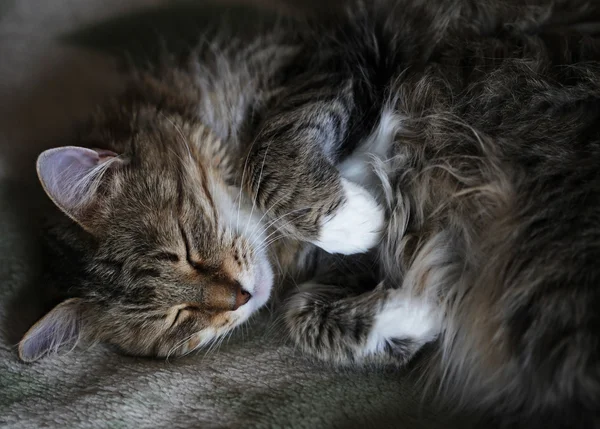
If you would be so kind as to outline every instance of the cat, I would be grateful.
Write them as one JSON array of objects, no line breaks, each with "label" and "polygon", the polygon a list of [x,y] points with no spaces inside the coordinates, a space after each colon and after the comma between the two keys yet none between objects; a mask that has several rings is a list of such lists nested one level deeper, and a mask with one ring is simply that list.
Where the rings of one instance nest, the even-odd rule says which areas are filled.
[{"label": "cat", "polygon": [[[303,141],[274,146],[270,141],[291,122],[297,131],[311,130],[314,122],[282,117],[285,102],[293,102],[293,92],[303,93],[305,88],[288,81],[295,74],[284,70],[300,64],[311,54],[297,42],[298,35],[286,34],[283,27],[273,34],[262,34],[249,44],[236,46],[222,27],[216,38],[198,45],[182,68],[168,59],[157,69],[130,70],[126,91],[100,107],[80,130],[76,145],[47,149],[37,159],[37,173],[44,190],[62,213],[52,221],[48,233],[50,253],[62,257],[48,264],[49,282],[61,284],[56,289],[66,298],[28,331],[18,349],[22,359],[29,362],[80,339],[109,342],[128,355],[179,356],[209,343],[244,321],[267,302],[274,282],[273,253],[283,271],[302,268],[294,261],[306,242],[340,254],[363,252],[376,245],[383,227],[384,211],[371,195],[361,187],[341,177],[321,154],[326,150],[336,157],[346,119],[343,103],[339,103],[340,112],[324,112],[339,117],[340,122],[324,132],[339,133],[339,141],[327,146],[314,139],[310,146]],[[284,234],[288,242],[280,253],[270,245]],[[307,84],[308,69],[301,77],[300,85]],[[251,193],[260,184],[260,193]]]},{"label": "cat", "polygon": [[221,27],[219,36],[204,39],[184,62],[133,72],[126,92],[99,109],[74,146],[50,149],[38,157],[37,172],[47,194],[64,214],[52,228],[51,247],[68,262],[53,264],[52,271],[61,281],[66,298],[31,328],[20,343],[20,357],[28,362],[81,340],[110,342],[126,353],[164,357],[190,353],[238,325],[266,303],[278,278],[275,270],[304,281],[283,306],[283,320],[291,338],[304,352],[341,364],[373,360],[405,364],[427,345],[433,348],[429,373],[440,375],[447,395],[462,398],[473,409],[491,410],[506,423],[537,427],[594,427],[599,425],[600,371],[600,268],[600,173],[600,44],[588,22],[599,15],[595,4],[583,2],[533,2],[381,0],[366,2],[354,0],[331,16],[278,22],[252,38],[237,39]]}]

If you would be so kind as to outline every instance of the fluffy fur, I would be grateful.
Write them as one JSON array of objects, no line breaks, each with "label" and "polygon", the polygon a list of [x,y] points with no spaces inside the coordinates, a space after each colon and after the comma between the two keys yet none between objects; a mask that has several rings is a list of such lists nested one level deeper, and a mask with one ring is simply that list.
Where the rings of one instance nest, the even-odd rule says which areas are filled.
[{"label": "fluffy fur", "polygon": [[[74,222],[59,231],[60,251],[73,261],[60,275],[68,278],[71,313],[85,338],[112,342],[130,353],[164,355],[190,351],[244,320],[267,299],[272,281],[271,265],[296,279],[312,276],[286,303],[283,317],[292,339],[305,351],[335,362],[382,360],[405,364],[427,343],[436,342],[429,372],[441,376],[447,395],[461,398],[471,407],[495,411],[505,422],[544,427],[597,427],[600,392],[599,320],[600,196],[600,44],[587,21],[599,16],[593,4],[582,2],[535,2],[382,0],[371,2],[356,1],[331,17],[279,23],[244,41],[223,30],[201,43],[186,62],[134,73],[128,92],[101,110],[81,137],[80,146],[112,151],[120,161],[102,169],[102,177],[89,188],[72,192],[72,181],[43,176],[54,168],[41,157],[40,177],[51,197]],[[72,323],[57,324],[53,311],[22,342],[22,357],[44,353],[54,326],[70,327],[60,338],[73,338]],[[365,256],[338,259],[303,243],[310,242],[330,251],[349,254],[372,248],[381,234],[381,244]],[[236,298],[241,290],[251,295],[248,301]]]}]

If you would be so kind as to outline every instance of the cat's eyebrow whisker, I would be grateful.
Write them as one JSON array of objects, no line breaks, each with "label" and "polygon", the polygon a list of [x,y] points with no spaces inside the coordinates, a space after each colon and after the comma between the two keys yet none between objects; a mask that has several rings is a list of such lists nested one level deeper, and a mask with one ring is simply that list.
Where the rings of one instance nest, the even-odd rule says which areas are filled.
[{"label": "cat's eyebrow whisker", "polygon": [[181,139],[181,141],[184,145],[187,150],[190,161],[194,162],[193,161],[193,157],[191,149],[189,145],[189,143],[186,139],[180,126],[177,125],[172,119],[167,116],[162,112],[159,111],[159,114],[171,124],[175,129],[179,135]]}]

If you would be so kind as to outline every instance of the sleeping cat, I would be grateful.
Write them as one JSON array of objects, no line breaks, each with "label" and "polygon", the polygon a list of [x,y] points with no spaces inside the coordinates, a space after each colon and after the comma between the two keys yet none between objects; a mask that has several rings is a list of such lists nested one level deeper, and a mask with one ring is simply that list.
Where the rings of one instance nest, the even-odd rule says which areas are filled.
[{"label": "sleeping cat", "polygon": [[[581,24],[598,12],[589,4],[495,2],[397,0],[368,2],[356,1],[332,16],[299,22],[281,21],[252,38],[238,38],[224,26],[200,44],[184,61],[132,72],[127,91],[99,109],[74,145],[42,152],[36,166],[44,190],[64,214],[52,227],[50,245],[61,260],[51,268],[66,298],[28,331],[19,346],[20,357],[28,362],[80,340],[108,342],[131,354],[165,357],[186,354],[212,341],[246,320],[268,301],[278,271],[298,279],[311,276],[285,304],[284,319],[292,340],[305,352],[340,363],[375,359],[406,363],[426,344],[434,342],[437,358],[430,372],[441,374],[448,391],[497,413],[544,426],[596,425],[600,392],[600,227],[600,44],[593,34],[582,34],[562,25]],[[360,264],[349,260],[330,270],[340,258],[326,254],[362,254]],[[375,279],[357,281],[361,274]]]}]

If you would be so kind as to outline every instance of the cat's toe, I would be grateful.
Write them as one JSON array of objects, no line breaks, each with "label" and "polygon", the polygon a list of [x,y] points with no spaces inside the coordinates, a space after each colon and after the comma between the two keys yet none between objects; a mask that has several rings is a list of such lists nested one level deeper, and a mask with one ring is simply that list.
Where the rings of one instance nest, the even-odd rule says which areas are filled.
[{"label": "cat's toe", "polygon": [[379,240],[384,226],[384,210],[368,192],[363,188],[343,178],[342,183],[346,201],[337,209],[335,213],[325,218],[321,225],[319,237],[313,243],[330,253],[351,254],[364,252],[375,246]]}]

